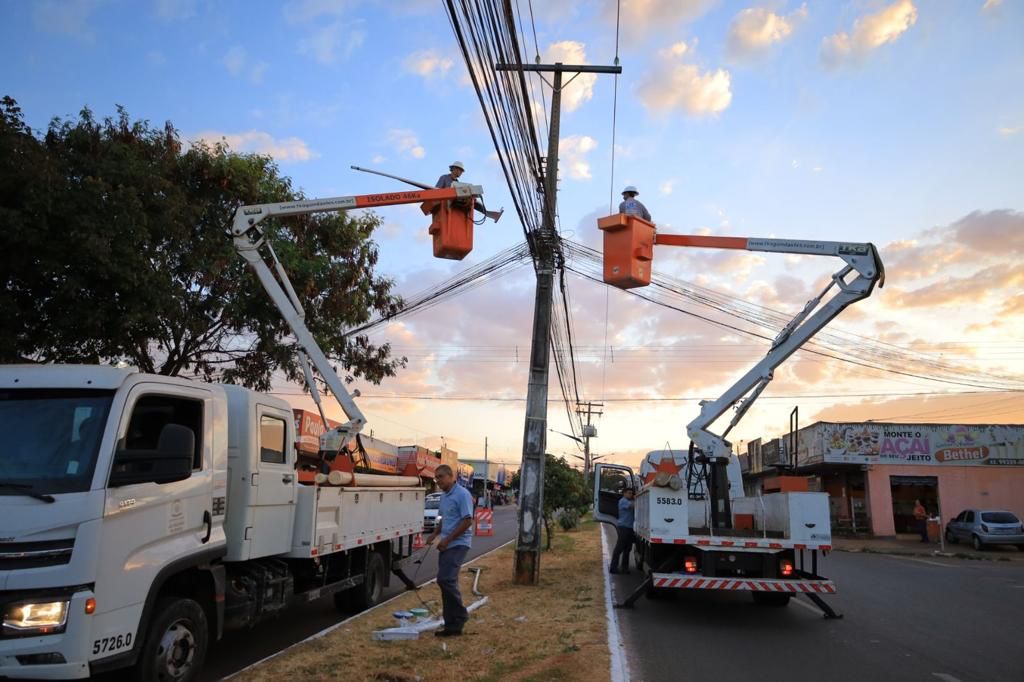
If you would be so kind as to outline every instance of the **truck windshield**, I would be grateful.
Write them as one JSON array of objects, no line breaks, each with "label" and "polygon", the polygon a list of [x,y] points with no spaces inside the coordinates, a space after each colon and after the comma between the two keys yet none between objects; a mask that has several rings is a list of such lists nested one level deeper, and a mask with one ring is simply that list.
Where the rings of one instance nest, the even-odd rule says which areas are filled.
[{"label": "truck windshield", "polygon": [[47,494],[84,491],[89,489],[104,428],[114,392],[102,390],[17,389],[0,391],[0,433],[3,437],[0,447],[0,482],[8,485],[0,487],[0,495],[13,495],[26,493]]}]

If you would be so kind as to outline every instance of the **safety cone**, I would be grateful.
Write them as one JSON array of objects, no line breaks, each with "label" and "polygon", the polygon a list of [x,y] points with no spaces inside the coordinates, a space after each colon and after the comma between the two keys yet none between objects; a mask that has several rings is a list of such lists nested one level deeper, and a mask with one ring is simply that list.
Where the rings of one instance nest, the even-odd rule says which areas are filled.
[{"label": "safety cone", "polygon": [[414,536],[413,547],[411,548],[415,551],[424,548],[425,546],[422,533],[415,533]]}]

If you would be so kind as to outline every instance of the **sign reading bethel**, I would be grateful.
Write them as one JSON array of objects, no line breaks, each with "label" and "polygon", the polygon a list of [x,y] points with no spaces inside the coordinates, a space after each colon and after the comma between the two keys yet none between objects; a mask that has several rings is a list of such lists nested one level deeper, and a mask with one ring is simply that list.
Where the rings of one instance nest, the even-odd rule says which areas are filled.
[{"label": "sign reading bethel", "polygon": [[1024,466],[1024,425],[953,425],[850,423],[842,424],[821,422],[802,429],[799,435],[800,463],[828,462],[834,463],[889,464],[912,464],[946,466]]}]

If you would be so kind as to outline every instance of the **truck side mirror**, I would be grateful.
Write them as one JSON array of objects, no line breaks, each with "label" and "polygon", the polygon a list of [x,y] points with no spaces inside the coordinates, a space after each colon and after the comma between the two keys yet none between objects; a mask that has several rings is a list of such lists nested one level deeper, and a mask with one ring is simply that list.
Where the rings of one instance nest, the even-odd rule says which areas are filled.
[{"label": "truck side mirror", "polygon": [[110,479],[109,486],[114,487],[149,482],[162,484],[186,479],[191,475],[195,448],[195,434],[190,428],[177,424],[167,424],[162,427],[156,449],[119,449],[116,454]]}]

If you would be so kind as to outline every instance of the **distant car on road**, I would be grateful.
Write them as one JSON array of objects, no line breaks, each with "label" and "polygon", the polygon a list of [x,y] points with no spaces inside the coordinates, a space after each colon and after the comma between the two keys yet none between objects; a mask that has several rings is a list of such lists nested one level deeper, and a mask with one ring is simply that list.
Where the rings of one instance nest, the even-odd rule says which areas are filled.
[{"label": "distant car on road", "polygon": [[429,495],[425,498],[424,521],[424,531],[433,531],[437,525],[441,523],[442,518],[440,510],[441,493],[435,493]]},{"label": "distant car on road", "polygon": [[1015,545],[1024,552],[1024,526],[1019,518],[1011,512],[996,510],[970,509],[963,511],[954,519],[948,523],[945,533],[946,541],[954,544],[961,541],[970,542],[975,550],[983,550],[986,545],[1009,544]]}]

